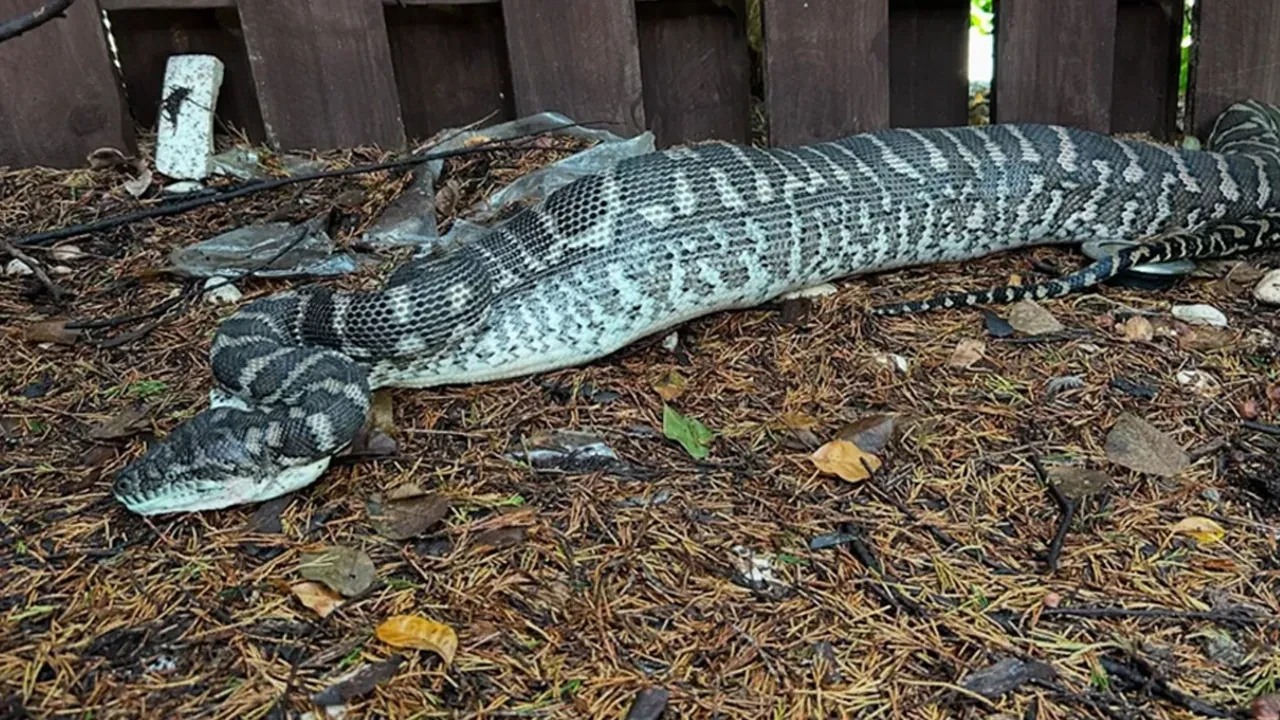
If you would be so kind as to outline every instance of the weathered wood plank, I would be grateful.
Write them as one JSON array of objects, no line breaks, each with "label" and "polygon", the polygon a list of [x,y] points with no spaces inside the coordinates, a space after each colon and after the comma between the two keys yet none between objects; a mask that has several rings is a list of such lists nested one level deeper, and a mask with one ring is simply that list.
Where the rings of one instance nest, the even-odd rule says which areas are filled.
[{"label": "weathered wood plank", "polygon": [[890,39],[890,121],[895,127],[928,127],[966,125],[968,121],[968,42],[970,23],[970,0],[891,0],[889,7]]},{"label": "weathered wood plank", "polygon": [[769,121],[769,141],[775,145],[798,144],[887,127],[890,121],[889,18],[887,0],[763,0],[765,47],[765,100]]},{"label": "weathered wood plank", "polygon": [[144,128],[154,128],[158,112],[167,60],[171,55],[193,53],[216,55],[224,64],[225,71],[216,111],[220,122],[244,131],[252,142],[262,142],[265,136],[248,59],[240,30],[238,14],[232,9],[205,8],[193,10],[129,10],[108,12],[126,88],[130,111],[136,123]]},{"label": "weathered wood plank", "polygon": [[[121,84],[112,63],[96,0],[81,0],[68,8],[63,18],[57,18],[24,34],[0,44],[0,136],[0,166],[42,165],[62,168],[84,166],[87,154],[100,147],[112,146],[131,153],[136,149],[134,129],[129,119]],[[27,0],[0,0],[0,17],[10,18],[33,9]]]},{"label": "weathered wood plank", "polygon": [[1231,104],[1246,99],[1253,99],[1280,104],[1280,14],[1280,4],[1270,0],[1200,0],[1200,15],[1197,45],[1198,60],[1195,75],[1194,121],[1197,134],[1203,137],[1211,130],[1214,119]]},{"label": "weathered wood plank", "polygon": [[387,25],[406,132],[411,139],[424,139],[444,128],[466,125],[493,115],[491,122],[500,122],[515,117],[501,8],[496,4],[449,7],[387,7]]},{"label": "weathered wood plank", "polygon": [[1052,122],[1104,132],[1110,132],[1116,36],[1117,0],[1073,0],[1069,2],[1043,2],[1039,0],[1002,0],[997,17],[996,122]]},{"label": "weathered wood plank", "polygon": [[[167,9],[184,9],[222,7],[236,7],[236,0],[101,0],[102,9],[114,10],[156,8]],[[500,5],[502,0],[380,0],[384,5],[396,7],[442,7],[476,5]],[[637,0],[641,2],[661,2],[664,0]]]},{"label": "weathered wood plank", "polygon": [[750,57],[745,28],[745,9],[740,2],[737,10],[695,0],[669,0],[644,3],[638,7],[640,53],[646,118],[660,148],[684,142],[714,139],[746,143],[749,139],[750,101]]},{"label": "weathered wood plank", "polygon": [[239,5],[246,45],[269,142],[282,149],[319,149],[365,145],[399,148],[406,144],[384,15],[380,0],[240,0]]},{"label": "weathered wood plank", "polygon": [[164,10],[223,8],[236,8],[236,0],[100,0],[101,7],[108,12],[126,10],[159,9]]},{"label": "weathered wood plank", "polygon": [[634,0],[593,0],[587,3],[573,0],[503,0],[516,110],[520,116],[553,109],[581,122],[590,122],[625,136],[637,134],[646,128]]},{"label": "weathered wood plank", "polygon": [[1178,97],[1178,75],[1180,63],[1180,44],[1183,21],[1182,0],[1120,0],[1117,18],[1111,128],[1113,132],[1135,132],[1148,133],[1159,139],[1167,139],[1175,129]]}]

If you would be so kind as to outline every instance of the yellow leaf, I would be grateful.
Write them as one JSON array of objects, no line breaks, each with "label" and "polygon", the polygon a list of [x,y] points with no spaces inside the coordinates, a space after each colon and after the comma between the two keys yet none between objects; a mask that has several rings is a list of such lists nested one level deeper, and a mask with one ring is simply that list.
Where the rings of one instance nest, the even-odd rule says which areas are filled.
[{"label": "yellow leaf", "polygon": [[320,583],[308,581],[293,584],[290,589],[303,605],[314,611],[322,618],[326,617],[343,604],[343,599],[339,595]]},{"label": "yellow leaf", "polygon": [[683,393],[687,386],[687,380],[677,372],[673,370],[661,381],[653,386],[664,401],[671,402],[677,398]]},{"label": "yellow leaf", "polygon": [[[873,472],[881,466],[881,462],[877,456],[867,453],[848,440],[836,439],[823,445],[811,455],[811,459],[820,471],[837,476],[849,481],[857,481],[866,479],[870,476],[867,467]],[[866,461],[865,467],[862,460]]]},{"label": "yellow leaf", "polygon": [[803,413],[795,412],[785,412],[780,415],[779,420],[782,426],[794,430],[810,430],[818,426],[819,421]]},{"label": "yellow leaf", "polygon": [[458,644],[456,633],[447,625],[414,615],[398,615],[388,618],[376,628],[376,637],[394,647],[409,647],[431,651],[440,655],[446,665],[452,663]]},{"label": "yellow leaf", "polygon": [[1212,519],[1201,517],[1189,517],[1182,520],[1173,526],[1172,531],[1176,533],[1189,535],[1202,544],[1214,543],[1222,539],[1226,533],[1224,528]]}]

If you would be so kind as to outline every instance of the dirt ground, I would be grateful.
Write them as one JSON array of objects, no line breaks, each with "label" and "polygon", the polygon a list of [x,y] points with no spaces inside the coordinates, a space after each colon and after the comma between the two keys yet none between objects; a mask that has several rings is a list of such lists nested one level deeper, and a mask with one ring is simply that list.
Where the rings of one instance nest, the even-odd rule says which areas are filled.
[{"label": "dirt ground", "polygon": [[[173,297],[186,281],[162,269],[169,250],[262,219],[302,220],[330,210],[340,244],[351,243],[407,181],[388,171],[300,185],[68,241],[85,254],[65,261],[33,248],[34,260],[71,269],[49,277],[68,293],[59,301],[33,276],[0,276],[0,317],[6,330],[0,376],[0,717],[121,718],[623,717],[670,717],[1046,718],[1262,717],[1280,679],[1280,601],[1277,316],[1250,295],[1256,268],[1215,265],[1167,290],[1107,288],[1043,304],[1064,328],[1042,336],[990,331],[979,309],[870,321],[867,306],[949,290],[1039,279],[1082,264],[1075,252],[1050,248],[849,280],[831,295],[703,318],[679,330],[676,345],[656,336],[590,366],[507,382],[392,393],[379,440],[294,495],[264,505],[149,520],[130,514],[108,494],[113,473],[208,402],[207,350],[217,323],[236,307],[194,301],[158,318],[75,332],[50,320],[125,318]],[[0,171],[0,237],[11,238],[156,204],[125,192],[128,171]],[[449,161],[456,207],[563,153],[553,149]],[[880,464],[871,478],[850,480],[819,470],[812,453],[841,436],[864,447],[882,415],[896,417],[893,435],[871,450]],[[560,429],[588,433],[617,455],[558,469],[513,459]],[[346,598],[313,582],[309,556],[338,546],[369,559],[373,574]],[[1149,424],[1151,462],[1176,463],[1175,443],[1190,461],[1173,476],[1129,470],[1109,433],[1135,416]],[[417,615],[453,630],[457,652],[392,646],[376,628],[396,615]],[[704,458],[664,435],[664,405],[715,432]],[[1212,304],[1230,319],[1227,330],[1205,330],[1174,320],[1171,304]],[[1087,492],[1060,498],[1050,491],[1075,467],[1093,470]],[[242,302],[289,287],[289,280],[248,279]],[[399,258],[389,255],[341,285],[369,285]],[[331,168],[379,159],[373,152],[324,156]],[[394,500],[402,515],[393,528],[382,518]],[[1073,510],[1055,549],[1066,502]]]}]

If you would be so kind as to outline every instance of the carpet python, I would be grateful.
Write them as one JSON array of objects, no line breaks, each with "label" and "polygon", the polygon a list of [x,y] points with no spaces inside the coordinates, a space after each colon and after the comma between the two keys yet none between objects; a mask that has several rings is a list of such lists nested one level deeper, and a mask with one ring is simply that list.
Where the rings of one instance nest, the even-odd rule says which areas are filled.
[{"label": "carpet python", "polygon": [[[1244,100],[1219,115],[1202,152],[1051,125],[1007,124],[951,128],[887,129],[804,146],[765,148],[713,143],[655,151],[567,184],[462,247],[414,259],[397,269],[377,292],[340,293],[323,287],[296,290],[252,301],[219,325],[210,352],[214,379],[209,408],[178,426],[117,474],[111,491],[129,510],[143,515],[216,509],[273,498],[313,483],[364,424],[374,389],[487,382],[586,364],[641,339],[710,313],[756,306],[782,295],[850,276],[909,266],[969,260],[1016,248],[1099,239],[1144,240],[1179,231],[1224,241],[1231,233],[1213,233],[1280,210],[1280,107]],[[1112,269],[1174,244],[1158,242],[1110,261]],[[1104,263],[1090,272],[1100,277],[1110,271]]]}]

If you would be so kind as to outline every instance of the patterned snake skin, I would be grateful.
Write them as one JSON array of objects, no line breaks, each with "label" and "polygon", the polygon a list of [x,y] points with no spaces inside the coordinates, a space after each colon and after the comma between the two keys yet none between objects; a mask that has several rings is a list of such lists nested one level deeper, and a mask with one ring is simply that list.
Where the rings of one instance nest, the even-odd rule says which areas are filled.
[{"label": "patterned snake skin", "polygon": [[945,294],[918,301],[903,302],[872,308],[870,314],[878,316],[889,316],[994,303],[1011,303],[1026,299],[1047,299],[1061,297],[1115,277],[1129,269],[1147,263],[1163,263],[1181,259],[1224,258],[1246,252],[1280,247],[1280,212],[1264,212],[1234,222],[1222,221],[1212,223],[1197,231],[1176,230],[1153,239],[1126,247],[1062,278],[1026,285],[1008,286],[987,290]]},{"label": "patterned snake skin", "polygon": [[378,292],[342,294],[323,289],[287,293],[252,302],[220,325],[210,355],[218,387],[211,395],[211,408],[183,424],[118,474],[112,492],[128,509],[141,514],[204,510],[266,500],[312,483],[364,424],[372,389],[485,382],[588,363],[640,339],[711,312],[755,306],[786,293],[853,275],[907,266],[972,259],[1013,248],[1099,239],[1142,239],[1179,229],[1197,231],[1212,223],[1241,221],[1280,208],[1280,108],[1247,100],[1220,115],[1204,151],[1189,151],[1048,125],[996,125],[947,129],[890,129],[802,147],[765,149],[716,144],[660,151],[624,161],[602,174],[579,179],[456,251],[406,263]]}]

